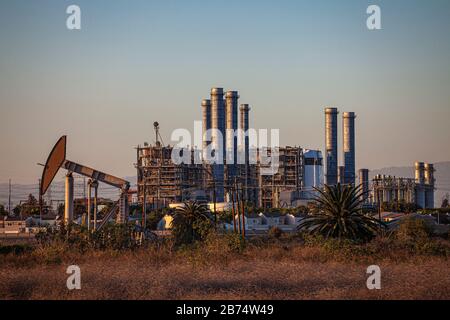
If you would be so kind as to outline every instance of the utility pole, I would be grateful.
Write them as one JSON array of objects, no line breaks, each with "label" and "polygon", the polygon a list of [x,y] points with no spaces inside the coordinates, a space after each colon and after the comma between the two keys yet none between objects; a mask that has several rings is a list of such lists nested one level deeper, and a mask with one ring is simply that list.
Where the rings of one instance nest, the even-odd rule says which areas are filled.
[{"label": "utility pole", "polygon": [[214,207],[214,211],[215,227],[217,231],[217,215],[216,200],[217,202],[216,195],[216,186],[215,177],[213,177],[213,197]]},{"label": "utility pole", "polygon": [[11,215],[11,179],[9,179],[9,190],[8,205],[8,211],[10,217]]},{"label": "utility pole", "polygon": [[379,180],[376,180],[376,185],[375,189],[377,198],[378,208],[379,222],[380,220],[379,229],[381,235],[381,220],[382,222],[381,213],[381,200],[379,187],[378,182],[379,184]]},{"label": "utility pole", "polygon": [[147,207],[146,190],[146,178],[144,175],[143,193],[143,206],[142,211],[143,209],[142,220],[142,226],[145,231],[146,225],[146,215]]},{"label": "utility pole", "polygon": [[245,203],[243,197],[244,199],[244,191],[241,184],[241,191],[242,195],[241,199],[242,217],[242,223],[243,235],[245,241],[246,232],[245,225],[246,225],[245,220]]},{"label": "utility pole", "polygon": [[237,212],[238,218],[237,216],[238,222],[239,234],[242,234],[241,222],[240,207],[240,203],[239,194],[237,186],[237,181],[235,177],[234,187],[235,185],[234,191],[235,189],[236,195],[237,208]]},{"label": "utility pole", "polygon": [[42,225],[42,221],[43,205],[43,196],[41,192],[41,179],[39,179],[38,182],[39,198],[39,208],[40,220],[39,224],[40,226]]},{"label": "utility pole", "polygon": [[233,223],[233,230],[235,234],[236,232],[236,217],[235,202],[234,189],[232,185],[230,192],[231,190],[232,203],[232,207]]},{"label": "utility pole", "polygon": [[83,197],[85,204],[85,205],[87,209],[87,205],[86,190],[86,177],[83,177]]}]

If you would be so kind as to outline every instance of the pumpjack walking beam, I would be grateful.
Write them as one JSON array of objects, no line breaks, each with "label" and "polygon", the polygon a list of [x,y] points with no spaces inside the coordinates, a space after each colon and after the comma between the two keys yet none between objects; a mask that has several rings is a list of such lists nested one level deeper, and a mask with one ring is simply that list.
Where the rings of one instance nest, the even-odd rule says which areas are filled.
[{"label": "pumpjack walking beam", "polygon": [[60,168],[66,169],[69,174],[65,184],[69,186],[66,190],[66,199],[69,203],[66,206],[65,218],[70,222],[73,217],[73,187],[70,189],[70,177],[73,172],[89,178],[95,181],[104,183],[117,188],[121,190],[119,213],[117,219],[118,222],[123,223],[127,221],[128,213],[128,191],[130,187],[130,183],[123,179],[117,177],[91,168],[71,161],[66,159],[66,146],[67,138],[66,136],[62,136],[55,145],[47,159],[43,172],[41,181],[40,190],[42,197],[46,192],[57,173]]}]

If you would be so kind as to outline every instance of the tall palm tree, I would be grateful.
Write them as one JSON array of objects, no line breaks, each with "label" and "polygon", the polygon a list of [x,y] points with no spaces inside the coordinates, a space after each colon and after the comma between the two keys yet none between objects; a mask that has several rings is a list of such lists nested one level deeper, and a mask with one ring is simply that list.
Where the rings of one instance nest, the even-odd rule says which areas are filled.
[{"label": "tall palm tree", "polygon": [[190,243],[196,240],[200,240],[204,237],[204,233],[208,231],[212,226],[212,220],[209,215],[209,211],[206,205],[195,202],[185,202],[184,205],[176,209],[173,217],[172,226],[172,233],[174,236],[177,243],[182,244]]},{"label": "tall palm tree", "polygon": [[303,220],[298,227],[299,230],[314,234],[319,234],[327,238],[343,238],[357,240],[369,240],[375,235],[380,226],[385,226],[382,222],[362,213],[361,208],[365,194],[362,190],[362,186],[344,185],[338,184],[334,186],[325,185],[324,190],[316,189],[319,195],[314,198],[320,209],[319,212]]}]

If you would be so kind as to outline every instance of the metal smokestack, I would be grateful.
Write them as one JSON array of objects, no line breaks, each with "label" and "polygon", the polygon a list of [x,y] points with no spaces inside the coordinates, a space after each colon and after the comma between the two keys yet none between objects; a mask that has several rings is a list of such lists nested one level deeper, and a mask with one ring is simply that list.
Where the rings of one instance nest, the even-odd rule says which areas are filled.
[{"label": "metal smokestack", "polygon": [[343,184],[347,183],[345,181],[345,167],[343,166],[339,166],[338,169],[338,183]]},{"label": "metal smokestack", "polygon": [[338,125],[337,121],[338,109],[336,108],[325,108],[325,125],[326,162],[327,171],[326,172],[326,183],[329,185],[333,185],[337,184],[338,174],[338,158],[337,125]]},{"label": "metal smokestack", "polygon": [[238,102],[239,96],[237,91],[228,91],[225,96],[226,100],[225,108],[226,112],[225,120],[226,140],[226,151],[227,173],[228,179],[232,178],[237,175],[237,137],[235,133],[238,127]]},{"label": "metal smokestack", "polygon": [[433,164],[425,163],[424,166],[424,180],[425,184],[430,185],[434,185],[434,166]]},{"label": "metal smokestack", "polygon": [[209,144],[208,139],[210,142],[211,138],[211,137],[206,136],[207,131],[212,128],[211,127],[211,101],[208,99],[204,99],[202,102],[202,128],[203,132],[202,139],[203,155],[203,159],[206,159],[207,152],[207,148]]},{"label": "metal smokestack", "polygon": [[[243,132],[243,134],[245,134],[249,129],[249,114],[250,108],[248,104],[241,104],[240,109],[240,128]],[[245,164],[248,165],[249,163],[249,137],[246,135],[243,135],[243,140],[241,143],[245,151]]]},{"label": "metal smokestack", "polygon": [[425,188],[425,207],[428,208],[435,208],[434,201],[435,200],[434,193],[435,189],[434,184],[435,184],[434,173],[435,169],[433,164],[426,163],[424,166],[424,181],[426,185]]},{"label": "metal smokestack", "polygon": [[364,202],[366,202],[368,198],[369,186],[369,169],[360,169],[359,172],[359,183],[362,187],[361,191],[364,193],[362,198]]},{"label": "metal smokestack", "polygon": [[212,143],[213,148],[216,155],[220,157],[218,164],[213,165],[213,173],[216,184],[216,198],[218,202],[224,202],[224,167],[223,163],[225,152],[225,145],[224,141],[225,133],[225,110],[223,96],[223,88],[211,88],[211,129],[216,129],[218,132],[213,132],[211,137]]},{"label": "metal smokestack", "polygon": [[423,185],[425,182],[425,164],[422,162],[416,162],[415,165],[415,179],[417,184],[419,184]]},{"label": "metal smokestack", "polygon": [[425,181],[425,166],[423,162],[416,162],[415,165],[415,172],[416,188],[415,193],[416,191],[416,204],[421,208],[426,208],[426,197],[424,185]]},{"label": "metal smokestack", "polygon": [[343,149],[344,163],[345,171],[344,180],[346,184],[355,184],[355,119],[356,117],[354,112],[344,112],[343,115]]},{"label": "metal smokestack", "polygon": [[245,178],[245,187],[246,199],[249,199],[249,190],[248,186],[250,185],[250,178],[249,151],[250,153],[249,146],[249,136],[246,134],[249,129],[249,114],[250,108],[248,104],[241,104],[240,109],[240,128],[243,134],[241,144],[242,148],[244,148],[245,156],[245,164],[242,166],[244,170],[243,171]]}]

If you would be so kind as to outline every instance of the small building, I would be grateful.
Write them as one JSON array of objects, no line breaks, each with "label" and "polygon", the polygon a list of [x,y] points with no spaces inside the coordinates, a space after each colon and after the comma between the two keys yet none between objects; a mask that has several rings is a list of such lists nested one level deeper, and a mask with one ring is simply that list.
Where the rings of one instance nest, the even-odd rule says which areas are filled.
[{"label": "small building", "polygon": [[284,225],[285,223],[285,216],[275,213],[260,213],[260,215],[262,219],[264,225],[268,225],[269,227],[276,226]]},{"label": "small building", "polygon": [[15,234],[24,233],[26,230],[26,222],[23,220],[19,218],[10,217],[6,217],[2,220],[0,220],[0,234]]},{"label": "small building", "polygon": [[[267,229],[267,225],[264,225],[263,220],[261,214],[245,214],[244,218],[245,222],[245,229],[248,230],[258,230]],[[242,216],[235,215],[236,222],[237,228],[239,225],[239,217],[241,220],[241,226],[242,224]]]},{"label": "small building", "polygon": [[304,217],[297,215],[298,216],[291,214],[287,214],[285,217],[284,221],[285,225],[289,225],[298,226],[304,218]]}]

